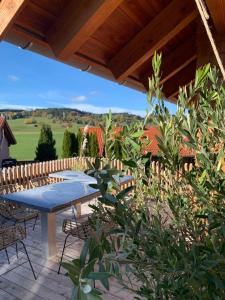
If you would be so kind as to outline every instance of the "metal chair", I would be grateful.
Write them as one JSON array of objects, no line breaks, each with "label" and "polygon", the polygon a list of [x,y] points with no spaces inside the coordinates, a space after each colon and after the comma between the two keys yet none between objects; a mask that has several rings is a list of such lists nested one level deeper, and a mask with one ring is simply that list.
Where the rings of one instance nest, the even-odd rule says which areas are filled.
[{"label": "metal chair", "polygon": [[[39,216],[39,215],[38,211],[33,209],[29,208],[23,206],[10,201],[7,201],[3,199],[1,199],[1,195],[0,196],[0,215],[4,217],[4,218],[13,222],[15,223],[13,224],[19,223],[23,223],[26,231],[26,222],[34,219],[33,231],[35,229],[36,223]],[[13,185],[10,185],[2,186],[0,192],[0,194],[9,194],[7,193],[14,192],[18,192],[23,190],[25,189],[17,184]]]},{"label": "metal chair", "polygon": [[55,178],[53,178],[46,176],[41,176],[43,177],[39,177],[33,178],[29,180],[29,184],[31,188],[35,188],[45,185],[51,184],[55,182],[56,182]]},{"label": "metal chair", "polygon": [[[64,254],[66,247],[67,247],[72,244],[66,245],[67,241],[70,236],[83,240],[85,240],[95,234],[95,231],[91,225],[90,214],[89,214],[81,216],[79,219],[72,220],[70,219],[64,219],[62,227],[62,230],[66,235],[62,252],[59,265],[58,274],[60,273],[61,266]],[[103,227],[101,231],[108,232],[113,228],[113,225],[109,223],[104,223],[104,229]]]},{"label": "metal chair", "polygon": [[34,220],[33,229],[34,231],[36,224],[37,220],[39,216],[39,213],[35,210],[21,206],[9,201],[2,201],[0,204],[0,215],[1,215],[5,218],[11,221],[15,224],[19,223],[23,223],[24,225],[25,231],[26,229],[26,225],[28,221]]},{"label": "metal chair", "polygon": [[6,254],[9,265],[10,263],[9,257],[8,255],[7,248],[11,246],[16,246],[16,251],[17,257],[18,259],[18,245],[16,244],[20,243],[22,245],[28,260],[30,266],[34,277],[36,281],[36,276],[31,262],[25,245],[23,241],[26,237],[26,233],[24,228],[18,224],[10,226],[6,226],[2,225],[0,228],[0,251],[4,250]]},{"label": "metal chair", "polygon": [[58,271],[58,275],[60,272],[61,266],[65,250],[68,245],[66,246],[68,238],[71,236],[75,237],[82,240],[85,240],[89,238],[93,232],[93,231],[92,227],[91,227],[88,219],[85,220],[85,218],[80,218],[80,219],[73,221],[75,220],[68,219],[64,219],[62,227],[62,231],[66,234],[66,238],[65,239],[61,257],[60,260]]}]

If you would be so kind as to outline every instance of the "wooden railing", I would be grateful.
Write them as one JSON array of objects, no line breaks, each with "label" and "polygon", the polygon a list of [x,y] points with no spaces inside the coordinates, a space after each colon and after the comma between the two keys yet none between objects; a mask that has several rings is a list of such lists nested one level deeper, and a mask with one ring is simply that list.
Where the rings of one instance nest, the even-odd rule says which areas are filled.
[{"label": "wooden railing", "polygon": [[[87,159],[92,162],[94,161],[94,158],[75,157],[73,158],[69,158],[50,161],[21,165],[13,167],[7,168],[3,168],[0,172],[0,186],[10,184],[28,185],[32,179],[37,178],[48,176],[49,173],[70,169],[84,170],[88,167],[86,163]],[[153,176],[160,176],[165,178],[166,172],[159,162],[152,161],[151,166]],[[117,160],[111,160],[111,166],[119,170],[123,170],[124,167],[121,161]],[[183,169],[187,171],[192,169],[193,165],[192,163],[186,163]],[[130,175],[130,172],[126,172]]]}]

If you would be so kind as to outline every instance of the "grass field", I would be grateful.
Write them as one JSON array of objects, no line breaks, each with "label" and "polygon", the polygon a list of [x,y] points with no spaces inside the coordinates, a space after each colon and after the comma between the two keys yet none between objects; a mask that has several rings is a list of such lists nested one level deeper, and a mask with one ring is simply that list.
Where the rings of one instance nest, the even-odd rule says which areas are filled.
[{"label": "grass field", "polygon": [[[18,144],[10,146],[10,156],[19,160],[33,160],[35,157],[35,150],[38,142],[41,126],[44,123],[50,125],[52,129],[54,138],[56,141],[56,148],[57,154],[60,159],[61,155],[63,135],[65,129],[58,123],[52,123],[49,119],[45,118],[40,118],[36,117],[35,119],[37,122],[37,127],[34,126],[34,124],[28,125],[24,123],[25,119],[8,120],[8,122],[16,139],[17,143]],[[75,132],[77,129],[76,123],[70,130]]]}]

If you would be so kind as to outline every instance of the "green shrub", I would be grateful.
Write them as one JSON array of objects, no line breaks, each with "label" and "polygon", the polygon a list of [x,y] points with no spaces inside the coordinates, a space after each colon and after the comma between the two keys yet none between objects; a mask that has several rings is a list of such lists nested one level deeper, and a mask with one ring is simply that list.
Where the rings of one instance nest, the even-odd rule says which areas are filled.
[{"label": "green shrub", "polygon": [[99,150],[97,137],[95,133],[91,134],[89,136],[89,142],[88,140],[89,146],[89,153],[90,157],[97,157],[99,153]]},{"label": "green shrub", "polygon": [[67,158],[72,156],[72,144],[71,133],[66,129],[64,132],[63,140],[62,151],[62,158]]},{"label": "green shrub", "polygon": [[30,125],[31,124],[35,124],[38,122],[33,118],[27,118],[29,119],[25,119],[24,124]]},{"label": "green shrub", "polygon": [[[100,280],[103,286],[108,289],[110,284],[109,276],[117,277],[118,281],[136,294],[136,299],[225,299],[225,177],[224,166],[225,154],[224,150],[225,138],[225,90],[216,70],[207,65],[196,72],[195,81],[187,88],[180,88],[176,112],[173,116],[165,106],[160,81],[161,56],[155,55],[153,61],[154,74],[149,81],[149,103],[154,112],[148,113],[144,121],[124,128],[122,144],[124,163],[133,172],[136,183],[133,191],[129,188],[120,192],[112,176],[117,172],[107,165],[100,171],[100,160],[89,166],[88,174],[97,178],[97,185],[91,186],[100,189],[101,193],[98,205],[93,205],[94,214],[91,219],[91,224],[98,233],[86,242],[80,257],[72,263],[64,265],[74,283],[74,299],[101,299],[100,291],[95,289],[90,279]],[[142,154],[140,142],[141,133],[151,114],[151,121],[159,128],[161,135],[158,139],[160,151],[160,159],[165,168],[164,176],[156,177],[151,172],[149,156]],[[180,149],[185,146],[194,151],[197,164],[188,172],[183,172],[184,160],[180,154]],[[169,177],[171,186],[168,190],[165,184]],[[110,122],[106,124],[107,130],[113,126]],[[113,141],[109,139],[109,145]]]}]

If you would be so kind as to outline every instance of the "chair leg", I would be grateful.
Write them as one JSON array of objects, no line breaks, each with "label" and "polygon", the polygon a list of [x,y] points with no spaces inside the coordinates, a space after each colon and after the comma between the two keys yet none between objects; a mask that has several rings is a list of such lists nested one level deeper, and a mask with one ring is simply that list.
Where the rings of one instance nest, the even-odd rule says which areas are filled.
[{"label": "chair leg", "polygon": [[25,243],[24,245],[23,241],[20,241],[21,245],[22,244],[25,251],[25,253],[26,255],[31,269],[34,277],[36,281],[36,279],[37,279],[32,265],[27,251],[26,248]]},{"label": "chair leg", "polygon": [[63,258],[65,249],[66,248],[66,244],[67,240],[70,235],[71,234],[68,234],[65,239],[62,253],[60,260],[58,272],[59,275],[60,273],[60,271]]},{"label": "chair leg", "polygon": [[16,250],[17,260],[19,258],[18,255],[18,246],[16,242]]},{"label": "chair leg", "polygon": [[35,217],[35,221],[33,227],[33,231],[34,231],[38,217],[38,215]]},{"label": "chair leg", "polygon": [[10,262],[7,249],[5,247],[5,252],[7,257],[8,263],[9,265],[10,263]]},{"label": "chair leg", "polygon": [[25,234],[27,234],[26,221],[24,218],[24,224]]}]

